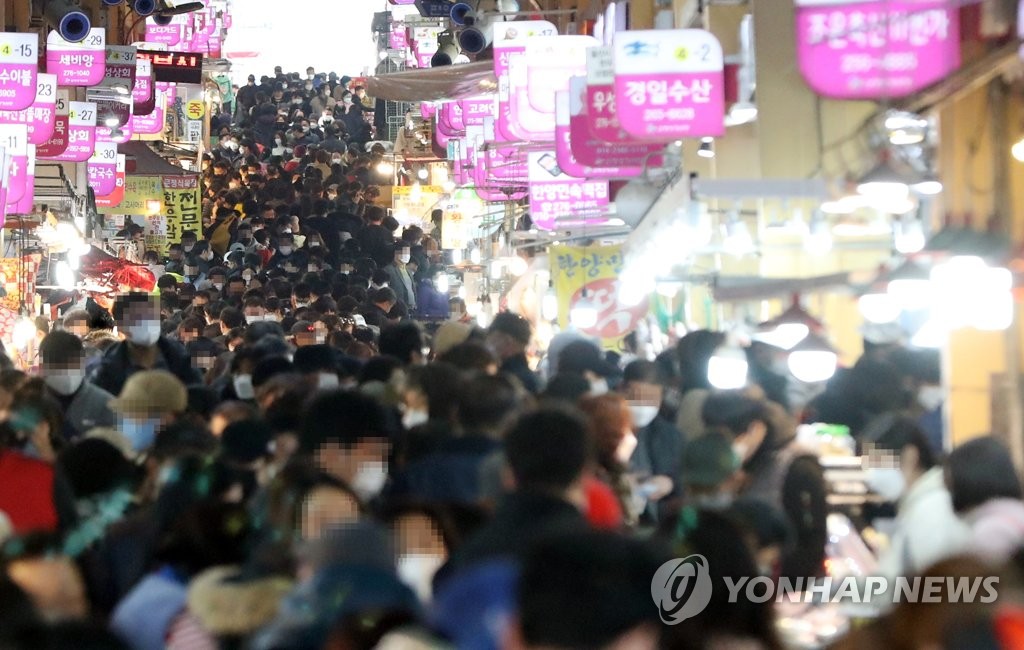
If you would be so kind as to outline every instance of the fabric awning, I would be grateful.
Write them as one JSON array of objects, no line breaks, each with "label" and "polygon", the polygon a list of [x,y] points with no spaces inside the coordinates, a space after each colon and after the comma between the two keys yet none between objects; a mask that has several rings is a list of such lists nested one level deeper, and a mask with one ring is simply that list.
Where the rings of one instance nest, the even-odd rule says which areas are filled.
[{"label": "fabric awning", "polygon": [[126,156],[125,165],[126,175],[145,176],[195,176],[196,173],[171,164],[151,149],[144,141],[130,141],[119,145],[118,152]]},{"label": "fabric awning", "polygon": [[366,78],[366,89],[369,96],[390,101],[412,102],[417,101],[436,101],[467,98],[497,92],[497,81],[493,71],[493,61],[480,62],[411,70]]}]

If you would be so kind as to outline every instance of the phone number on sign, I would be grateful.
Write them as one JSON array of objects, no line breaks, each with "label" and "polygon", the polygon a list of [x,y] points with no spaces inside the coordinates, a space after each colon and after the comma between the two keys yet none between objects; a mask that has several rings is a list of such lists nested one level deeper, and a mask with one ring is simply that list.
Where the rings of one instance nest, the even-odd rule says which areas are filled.
[{"label": "phone number on sign", "polygon": [[896,53],[888,54],[881,58],[866,54],[849,55],[843,57],[841,71],[850,74],[878,71],[909,71],[918,69],[918,58],[916,53],[911,52],[907,53]]}]

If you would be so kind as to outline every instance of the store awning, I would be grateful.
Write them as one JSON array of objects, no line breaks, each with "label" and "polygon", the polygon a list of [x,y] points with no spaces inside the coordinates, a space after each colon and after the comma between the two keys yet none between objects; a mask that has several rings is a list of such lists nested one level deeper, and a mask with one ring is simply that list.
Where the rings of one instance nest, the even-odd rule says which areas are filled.
[{"label": "store awning", "polygon": [[118,152],[126,156],[125,167],[125,175],[146,176],[175,176],[196,175],[195,173],[169,163],[155,152],[145,143],[141,141],[130,141],[118,146]]},{"label": "store awning", "polygon": [[497,92],[497,81],[493,71],[493,61],[481,61],[481,62],[411,70],[366,78],[367,94],[372,97],[392,101],[414,102],[419,101],[437,101],[453,99],[462,99]]}]

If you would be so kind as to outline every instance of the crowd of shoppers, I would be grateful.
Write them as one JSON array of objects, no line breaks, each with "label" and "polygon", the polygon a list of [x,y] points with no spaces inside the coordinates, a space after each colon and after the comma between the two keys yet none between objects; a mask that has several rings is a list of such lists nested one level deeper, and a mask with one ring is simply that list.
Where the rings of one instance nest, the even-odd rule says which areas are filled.
[{"label": "crowd of shoppers", "polygon": [[[333,74],[286,75],[280,71],[240,88],[204,174],[203,230],[186,233],[166,251],[143,251],[158,280],[158,292],[119,294],[107,310],[91,299],[72,306],[44,333],[35,370],[0,373],[0,648],[271,649],[368,648],[782,648],[770,602],[729,602],[719,582],[704,614],[669,627],[651,596],[651,580],[664,561],[694,552],[707,557],[713,577],[815,577],[826,573],[828,490],[818,458],[794,440],[799,418],[847,424],[864,454],[887,459],[866,472],[874,496],[895,506],[894,528],[878,569],[887,576],[983,571],[1005,576],[1007,598],[1020,591],[1024,518],[1020,480],[1002,443],[987,436],[958,447],[946,459],[922,427],[922,362],[897,348],[873,349],[811,401],[800,404],[766,348],[751,351],[752,385],[743,391],[713,391],[707,367],[722,335],[695,331],[657,358],[620,362],[577,333],[552,341],[544,377],[535,371],[532,327],[524,317],[503,311],[483,330],[467,320],[435,282],[445,271],[435,232],[401,226],[374,202],[381,148],[365,150],[371,135],[364,90]],[[901,607],[862,634],[875,647],[924,647],[946,633],[1012,638],[1015,610],[994,606],[914,627],[899,622],[921,614]]]}]

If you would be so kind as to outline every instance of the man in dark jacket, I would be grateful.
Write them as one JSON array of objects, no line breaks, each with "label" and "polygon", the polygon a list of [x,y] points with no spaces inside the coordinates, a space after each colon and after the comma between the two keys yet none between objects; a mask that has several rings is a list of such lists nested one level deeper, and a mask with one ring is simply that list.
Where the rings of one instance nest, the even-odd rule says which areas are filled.
[{"label": "man in dark jacket", "polygon": [[47,335],[40,344],[41,372],[47,388],[60,405],[65,415],[65,435],[70,438],[81,436],[93,428],[114,426],[115,418],[108,404],[115,397],[110,393],[86,381],[84,348],[81,339],[68,332],[56,330]]},{"label": "man in dark jacket", "polygon": [[502,363],[499,371],[517,378],[527,390],[534,394],[539,393],[540,383],[536,375],[529,367],[526,356],[526,350],[532,335],[530,323],[523,317],[511,312],[502,312],[495,317],[488,331],[487,338],[488,343],[498,355]]},{"label": "man in dark jacket", "polygon": [[582,484],[584,469],[592,459],[585,422],[571,412],[558,409],[545,408],[526,415],[509,432],[505,442],[506,459],[515,484],[514,489],[499,505],[494,518],[454,553],[435,580],[437,584],[476,564],[492,560],[505,559],[520,560],[532,543],[550,533],[565,530],[584,530],[587,525],[580,509],[584,501]]},{"label": "man in dark jacket", "polygon": [[368,303],[360,308],[359,312],[364,318],[367,325],[373,326],[379,329],[385,326],[389,320],[389,314],[398,301],[397,297],[394,291],[388,287],[384,287],[374,291],[368,298]]},{"label": "man in dark jacket", "polygon": [[110,347],[94,372],[92,379],[94,384],[112,394],[119,394],[126,380],[133,374],[141,370],[162,369],[169,371],[186,385],[201,383],[201,375],[191,365],[190,358],[182,345],[161,335],[159,301],[148,294],[132,292],[118,296],[113,307],[113,315],[121,331],[128,339]]}]

